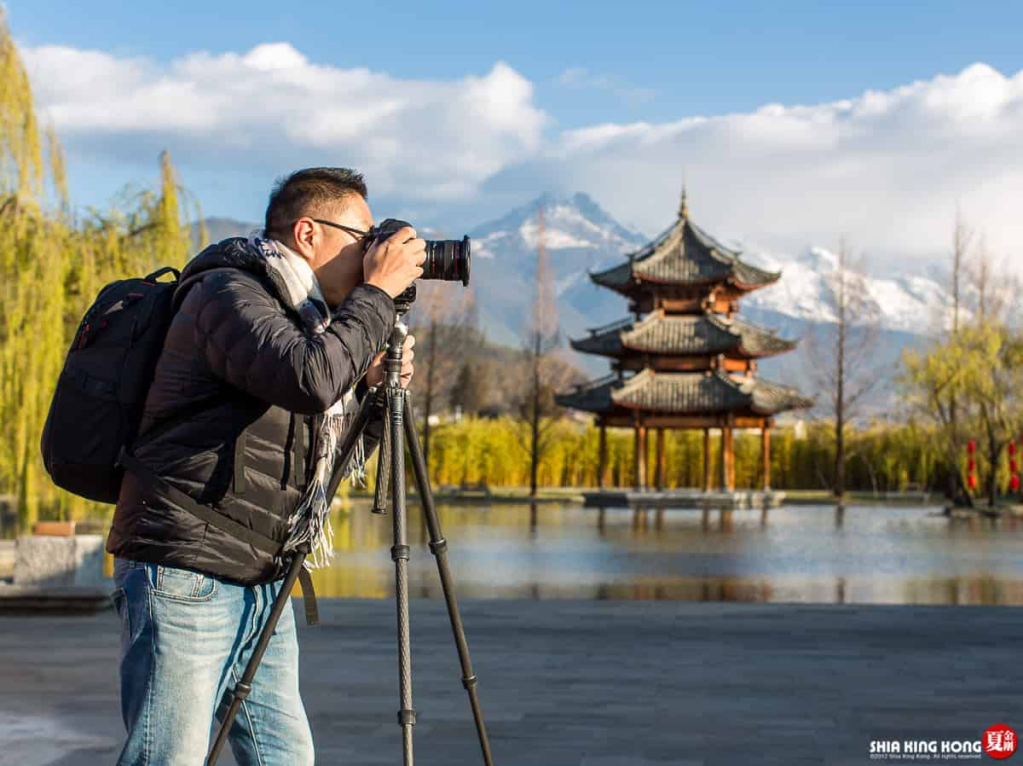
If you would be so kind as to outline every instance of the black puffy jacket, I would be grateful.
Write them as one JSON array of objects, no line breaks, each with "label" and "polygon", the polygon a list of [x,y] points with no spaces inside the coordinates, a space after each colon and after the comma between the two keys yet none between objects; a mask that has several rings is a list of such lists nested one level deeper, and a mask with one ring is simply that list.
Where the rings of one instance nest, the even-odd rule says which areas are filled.
[{"label": "black puffy jacket", "polygon": [[[358,285],[334,312],[329,328],[320,335],[306,334],[296,316],[278,298],[266,273],[265,262],[248,254],[241,239],[227,239],[206,249],[186,265],[182,279],[218,268],[193,282],[170,326],[147,399],[134,454],[148,469],[195,501],[267,538],[284,540],[286,519],[297,505],[309,477],[315,437],[321,414],[362,378],[376,352],[384,346],[395,317],[391,296],[371,285]],[[152,483],[126,471],[106,548],[116,556],[197,570],[249,586],[281,577],[287,563],[186,512]],[[383,423],[377,416],[366,429],[368,450],[379,437]]]}]

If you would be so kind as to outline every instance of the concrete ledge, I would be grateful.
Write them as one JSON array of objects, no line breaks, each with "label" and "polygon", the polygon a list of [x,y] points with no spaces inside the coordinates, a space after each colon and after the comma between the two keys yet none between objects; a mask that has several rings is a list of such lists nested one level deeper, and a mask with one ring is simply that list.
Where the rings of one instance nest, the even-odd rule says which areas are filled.
[{"label": "concrete ledge", "polygon": [[54,587],[32,586],[0,585],[0,614],[91,614],[109,609],[111,605],[109,592],[101,588],[77,587]]},{"label": "concrete ledge", "polygon": [[99,535],[54,536],[46,535],[26,535],[18,538],[16,546],[16,558],[13,575],[13,584],[17,586],[43,586],[59,588],[78,587],[94,588],[103,587],[103,537]]}]

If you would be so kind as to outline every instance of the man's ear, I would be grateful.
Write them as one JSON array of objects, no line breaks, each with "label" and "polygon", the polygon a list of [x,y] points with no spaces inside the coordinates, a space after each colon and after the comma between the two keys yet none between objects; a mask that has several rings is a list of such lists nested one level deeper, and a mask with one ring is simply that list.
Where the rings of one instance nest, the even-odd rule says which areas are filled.
[{"label": "man's ear", "polygon": [[301,217],[293,224],[292,233],[296,252],[301,255],[308,261],[312,262],[314,258],[315,239],[317,235],[315,224],[309,217]]}]

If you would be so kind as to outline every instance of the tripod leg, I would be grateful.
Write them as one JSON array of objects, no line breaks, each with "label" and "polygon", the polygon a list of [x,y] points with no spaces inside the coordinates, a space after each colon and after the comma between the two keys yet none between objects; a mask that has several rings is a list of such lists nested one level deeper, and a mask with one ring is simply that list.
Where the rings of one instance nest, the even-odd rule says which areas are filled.
[{"label": "tripod leg", "polygon": [[405,488],[405,471],[403,441],[404,397],[399,386],[388,386],[388,427],[391,432],[391,466],[392,510],[394,537],[392,552],[396,573],[396,588],[400,709],[398,713],[398,720],[403,732],[403,750],[405,766],[413,766],[412,742],[412,728],[415,723],[415,712],[412,707],[409,621],[408,564],[410,550],[407,538],[407,522]]},{"label": "tripod leg", "polygon": [[391,469],[391,438],[390,427],[388,426],[383,429],[379,446],[377,472],[373,506],[371,510],[374,514],[382,515],[386,514],[387,502],[387,496],[389,489],[389,481]]},{"label": "tripod leg", "polygon": [[290,604],[291,592],[305,561],[306,552],[295,553],[282,586],[273,603],[266,625],[263,627],[252,655],[239,681],[232,692],[232,700],[219,729],[206,762],[207,766],[214,766],[226,741],[235,718],[241,705],[249,695],[254,677],[284,608]]},{"label": "tripod leg", "polygon": [[447,544],[442,535],[430,486],[427,468],[418,436],[410,392],[404,391],[405,408],[404,427],[416,482],[424,515],[430,535],[430,548],[436,559],[444,595],[462,669],[462,683],[468,694],[485,765],[494,766],[478,697],[477,682],[472,665],[461,619],[454,593],[452,578],[447,559]]}]

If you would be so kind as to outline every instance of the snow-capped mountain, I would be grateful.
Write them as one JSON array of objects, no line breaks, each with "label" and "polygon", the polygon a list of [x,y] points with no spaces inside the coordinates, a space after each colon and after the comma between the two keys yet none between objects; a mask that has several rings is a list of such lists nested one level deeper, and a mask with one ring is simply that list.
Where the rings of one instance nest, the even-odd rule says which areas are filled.
[{"label": "snow-capped mountain", "polygon": [[[582,250],[616,256],[645,242],[646,238],[642,233],[624,227],[617,222],[586,194],[578,193],[569,198],[546,194],[527,204],[513,210],[502,218],[483,225],[470,234],[474,238],[474,255],[483,258],[495,258],[510,252],[535,251],[538,244],[539,225],[538,212],[542,207],[544,214],[545,242],[548,252]],[[565,265],[565,257],[552,258],[552,264]]]},{"label": "snow-capped mountain", "polygon": [[[837,321],[835,291],[839,259],[836,253],[820,247],[812,247],[796,257],[775,254],[750,246],[735,243],[743,252],[743,258],[751,263],[773,271],[782,271],[782,278],[777,284],[751,294],[742,301],[743,308],[771,311],[811,323],[833,323]],[[894,271],[888,276],[854,275],[853,281],[861,287],[868,307],[862,312],[885,329],[923,335],[932,333],[948,313],[949,299],[948,293],[932,269],[931,273]]]},{"label": "snow-capped mountain", "polygon": [[[571,196],[545,195],[469,232],[472,242],[472,283],[483,324],[492,340],[513,345],[519,345],[522,329],[528,320],[535,294],[535,278],[540,208],[544,213],[544,236],[548,266],[552,275],[563,337],[571,337],[584,332],[586,328],[607,321],[604,314],[593,310],[602,299],[587,273],[601,264],[612,262],[647,242],[644,235],[619,224],[586,194],[578,193]],[[612,296],[612,304],[604,307],[617,317],[624,310],[624,302]]]}]

